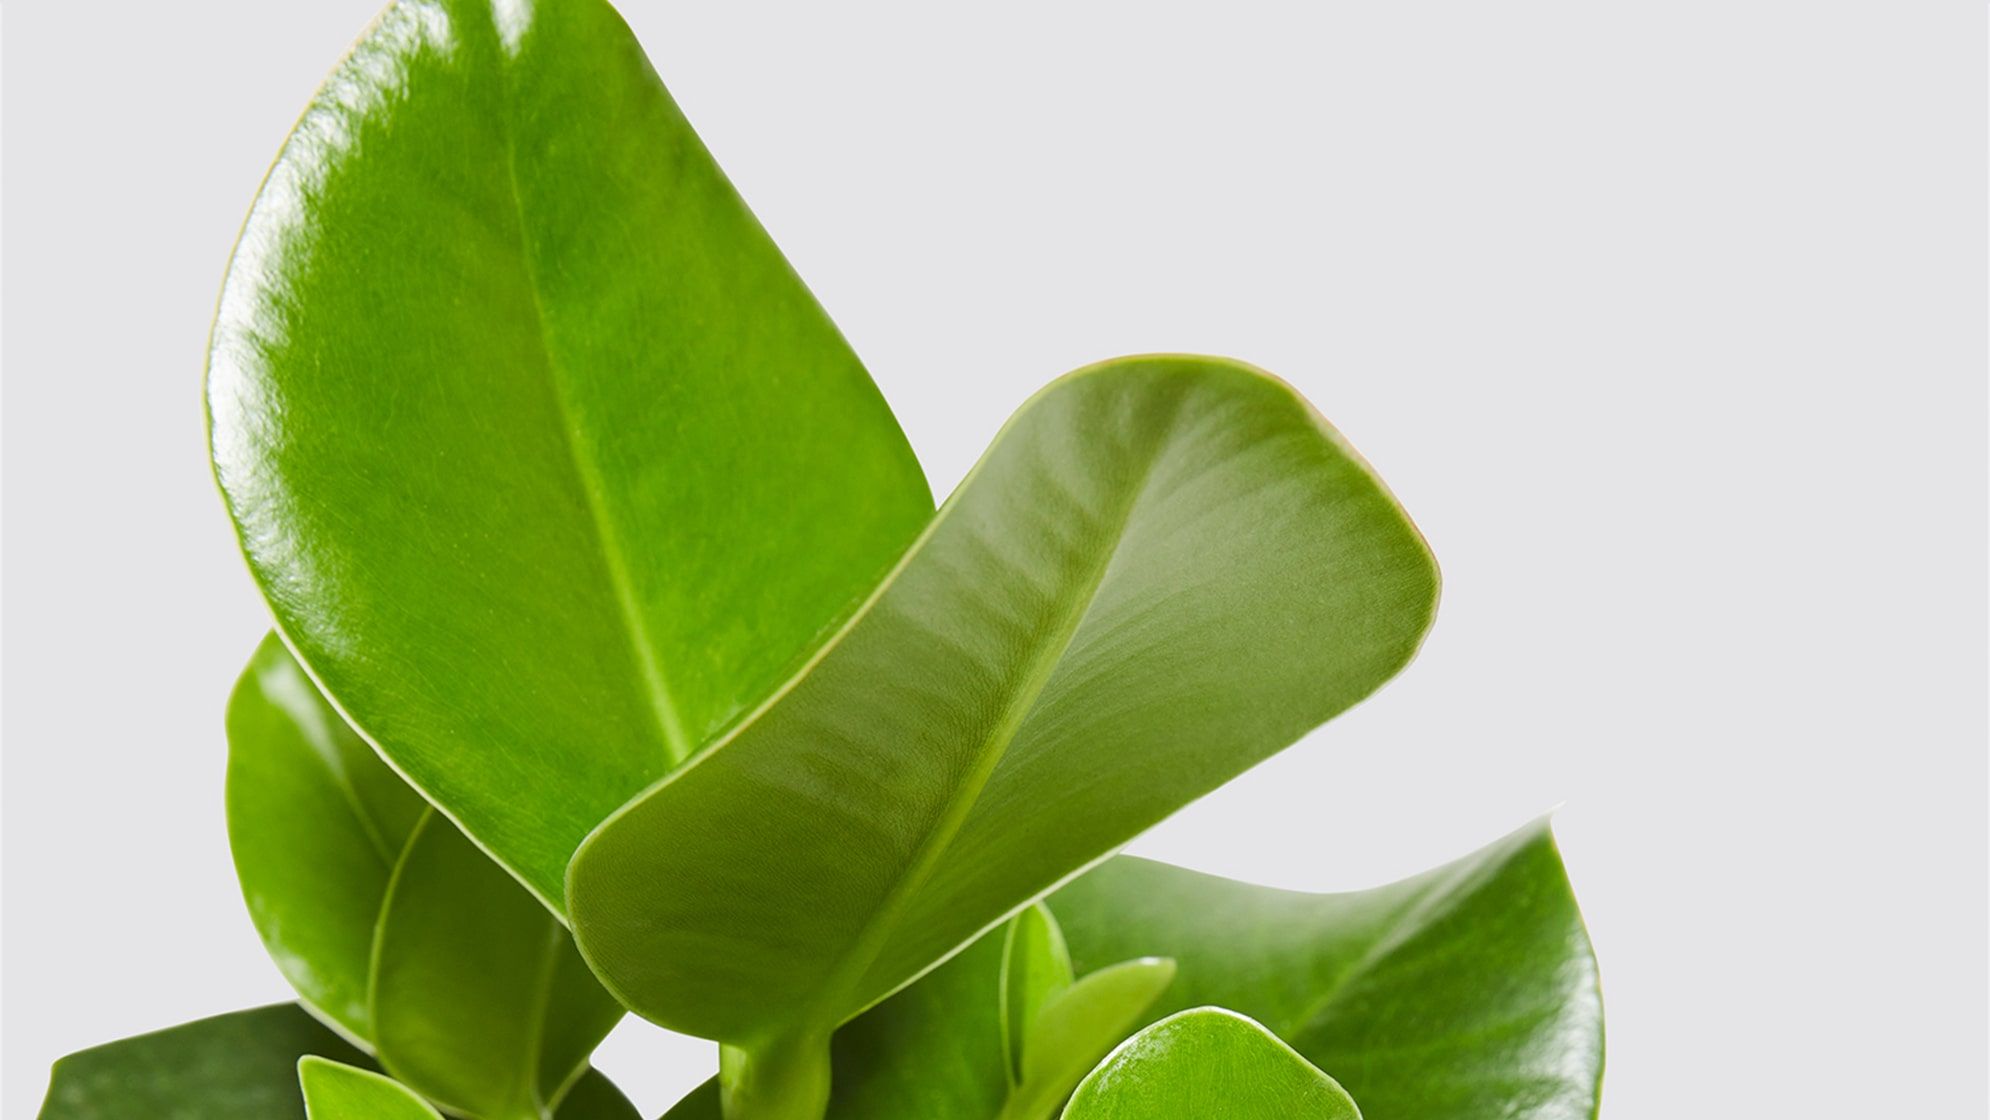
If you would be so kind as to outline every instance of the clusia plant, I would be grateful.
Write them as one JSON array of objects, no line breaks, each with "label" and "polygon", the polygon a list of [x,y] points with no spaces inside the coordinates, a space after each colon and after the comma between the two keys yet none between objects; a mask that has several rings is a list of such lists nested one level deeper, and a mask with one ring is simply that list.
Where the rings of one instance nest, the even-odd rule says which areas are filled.
[{"label": "clusia plant", "polygon": [[1367,464],[1290,386],[1235,360],[1170,354],[1106,361],[1058,379],[1025,404],[937,511],[917,461],[863,367],[709,157],[615,12],[600,0],[403,0],[387,10],[323,87],[284,147],[241,234],[214,323],[207,386],[214,472],[274,621],[228,704],[227,822],[249,914],[300,1002],[225,1015],[83,1052],[57,1064],[44,1117],[602,1119],[637,1115],[588,1057],[625,1012],[718,1043],[714,1078],[669,1113],[680,1120],[899,1118],[1126,1120],[1179,1116],[1557,1120],[1594,1115],[1603,1060],[1595,962],[1548,829],[1539,822],[1430,874],[1359,894],[1311,895],[1258,888],[1113,853],[1144,830],[1367,696],[1410,661],[1434,618],[1439,576],[1421,536]]}]

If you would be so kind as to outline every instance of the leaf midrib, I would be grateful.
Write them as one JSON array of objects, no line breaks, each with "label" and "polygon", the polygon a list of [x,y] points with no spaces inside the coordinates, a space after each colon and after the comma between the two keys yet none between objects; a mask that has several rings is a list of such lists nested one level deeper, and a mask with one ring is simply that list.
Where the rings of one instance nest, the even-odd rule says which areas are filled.
[{"label": "leaf midrib", "polygon": [[600,472],[583,448],[545,312],[529,232],[529,223],[519,176],[511,84],[507,79],[510,63],[501,40],[495,47],[500,56],[496,79],[503,104],[499,125],[503,141],[506,184],[516,224],[518,256],[553,405],[561,438],[585,501],[588,515],[632,653],[639,684],[660,735],[665,755],[659,774],[669,772],[689,758],[694,747],[666,681],[638,599],[619,535],[607,511]]},{"label": "leaf midrib", "polygon": [[1406,901],[1383,924],[1362,955],[1339,974],[1328,988],[1276,1032],[1282,1037],[1300,1037],[1317,1026],[1356,980],[1366,975],[1404,945],[1414,932],[1459,903],[1458,886],[1474,877],[1483,868],[1468,859],[1458,867]]},{"label": "leaf midrib", "polygon": [[1170,447],[1180,403],[1176,398],[1159,427],[1160,432],[1119,508],[1108,518],[1110,542],[1099,554],[1079,589],[1071,596],[1058,630],[1035,651],[1017,689],[1010,694],[990,734],[984,739],[969,777],[948,801],[937,822],[920,843],[909,868],[859,932],[850,949],[835,966],[813,1013],[802,1018],[803,1030],[827,1030],[839,1024],[856,989],[895,931],[898,921],[951,846],[1007,750],[1024,724],[1095,604],[1099,590],[1117,558],[1135,514],[1148,491],[1155,469]]}]

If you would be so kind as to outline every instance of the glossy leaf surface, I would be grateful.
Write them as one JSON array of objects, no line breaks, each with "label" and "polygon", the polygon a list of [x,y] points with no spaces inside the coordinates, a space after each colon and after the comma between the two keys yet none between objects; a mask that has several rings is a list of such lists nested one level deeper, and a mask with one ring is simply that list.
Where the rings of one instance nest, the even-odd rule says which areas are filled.
[{"label": "glossy leaf surface", "polygon": [[390,1078],[375,1072],[316,1057],[307,1057],[298,1062],[297,1071],[308,1120],[442,1120],[441,1115],[420,1096]]},{"label": "glossy leaf surface", "polygon": [[343,722],[273,635],[257,651],[231,700],[228,804],[231,842],[245,896],[272,955],[308,1002],[376,1053],[394,1075],[447,1107],[491,1120],[539,1115],[584,1068],[587,1056],[622,1013],[588,971],[563,927],[529,892],[419,799]]},{"label": "glossy leaf surface", "polygon": [[1123,1044],[1082,1082],[1062,1116],[1067,1120],[1176,1120],[1188,1116],[1212,1120],[1360,1120],[1361,1112],[1341,1086],[1259,1024],[1225,1009],[1205,1008],[1179,1013],[1147,1028]]},{"label": "glossy leaf surface", "polygon": [[274,634],[258,648],[230,699],[226,721],[230,746],[226,800],[232,854],[250,914],[273,960],[302,998],[355,1039],[371,1040],[373,1033],[368,1003],[368,983],[377,917],[395,863],[427,807],[331,709]]},{"label": "glossy leaf surface", "polygon": [[401,0],[388,9],[318,93],[273,168],[237,246],[215,325],[207,386],[214,465],[249,562],[291,644],[353,722],[435,803],[557,909],[569,855],[591,827],[767,694],[899,554],[932,510],[917,464],[866,372],[710,159],[620,19],[603,0]]},{"label": "glossy leaf surface", "polygon": [[66,1056],[55,1064],[39,1120],[303,1120],[304,1110],[298,1088],[297,1068],[300,1057],[317,1055],[349,1063],[366,1063],[365,1056],[296,1004],[280,1004],[221,1015],[98,1046]]},{"label": "glossy leaf surface", "polygon": [[712,749],[618,813],[587,840],[570,871],[570,910],[583,951],[625,1003],[661,1025],[754,1048],[789,1033],[827,1032],[1042,892],[1370,693],[1410,659],[1433,615],[1438,578],[1425,544],[1380,482],[1301,397],[1268,374],[1219,358],[1162,357],[1115,360],[1061,379],[1024,406],[865,608],[776,699]]},{"label": "glossy leaf surface", "polygon": [[1050,898],[1079,969],[1136,954],[1166,954],[1178,961],[1179,975],[1155,1013],[1208,1003],[1230,1007],[1263,1023],[1347,1087],[1370,1120],[1589,1120],[1596,1112],[1603,1061],[1603,1021],[1594,956],[1550,832],[1542,821],[1453,864],[1396,884],[1348,894],[1306,894],[1253,886],[1130,857],[1114,858]]}]

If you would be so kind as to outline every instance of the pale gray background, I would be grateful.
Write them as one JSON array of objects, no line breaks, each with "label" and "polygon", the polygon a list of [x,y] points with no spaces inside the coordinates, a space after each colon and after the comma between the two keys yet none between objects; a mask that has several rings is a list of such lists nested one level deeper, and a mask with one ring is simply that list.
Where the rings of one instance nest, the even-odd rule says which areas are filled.
[{"label": "pale gray background", "polygon": [[[1291,378],[1372,458],[1429,536],[1447,575],[1441,618],[1421,660],[1375,699],[1157,830],[1134,850],[1226,874],[1307,889],[1367,886],[1456,856],[1561,803],[1559,834],[1602,959],[1609,1019],[1608,1116],[1985,1116],[1986,1004],[1985,32],[1982,5],[1689,3],[698,4],[629,0],[625,13],[725,167],[869,362],[943,494],[1014,406],[1054,374],[1109,354],[1166,349],[1236,354]],[[198,393],[204,334],[230,242],[268,160],[317,82],[371,16],[376,0],[102,3],[14,0],[5,11],[5,1115],[32,1116],[49,1060],[77,1047],[285,996],[235,894],[220,808],[222,698],[265,623],[206,473]],[[600,1061],[653,1114],[711,1067],[710,1048],[636,1025],[615,1035]]]}]

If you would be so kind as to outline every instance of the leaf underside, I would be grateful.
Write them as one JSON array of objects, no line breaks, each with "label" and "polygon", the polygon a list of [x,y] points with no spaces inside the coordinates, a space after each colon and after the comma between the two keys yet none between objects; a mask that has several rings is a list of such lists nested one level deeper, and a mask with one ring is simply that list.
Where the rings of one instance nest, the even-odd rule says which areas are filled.
[{"label": "leaf underside", "polygon": [[1410,659],[1432,617],[1438,580],[1426,547],[1388,492],[1298,395],[1261,371],[1215,358],[1162,357],[1109,362],[1062,379],[1024,406],[867,605],[773,701],[713,748],[610,818],[583,845],[569,874],[570,912],[582,951],[626,1005],[666,1027],[749,1046],[801,1028],[825,1033],[1073,873],[1370,693]]}]

